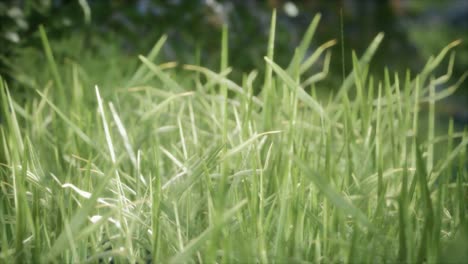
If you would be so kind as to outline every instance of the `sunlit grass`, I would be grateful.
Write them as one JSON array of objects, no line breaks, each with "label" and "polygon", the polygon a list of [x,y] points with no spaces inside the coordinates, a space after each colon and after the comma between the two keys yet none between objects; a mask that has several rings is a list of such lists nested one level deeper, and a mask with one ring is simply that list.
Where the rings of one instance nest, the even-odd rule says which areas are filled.
[{"label": "sunlit grass", "polygon": [[[435,131],[435,102],[453,93],[464,80],[450,80],[456,41],[430,59],[421,74],[397,75],[386,70],[384,80],[377,80],[369,74],[370,62],[384,36],[378,34],[362,57],[353,54],[353,69],[336,94],[327,98],[317,97],[320,82],[327,76],[331,53],[327,50],[337,41],[331,40],[308,54],[320,16],[314,19],[288,66],[276,64],[274,55],[275,17],[273,13],[271,31],[265,59],[265,75],[260,77],[256,71],[245,74],[240,84],[229,79],[228,32],[223,30],[220,69],[208,69],[201,66],[161,62],[158,57],[166,39],[162,37],[147,56],[139,56],[140,63],[133,75],[119,75],[119,68],[131,67],[124,64],[107,72],[87,72],[87,65],[79,65],[79,60],[61,64],[55,59],[45,31],[40,29],[48,65],[35,65],[37,72],[19,76],[19,83],[30,85],[34,94],[23,103],[18,103],[5,82],[1,82],[0,93],[2,122],[0,126],[0,262],[15,262],[73,263],[109,261],[120,263],[259,263],[345,262],[360,263],[393,262],[428,263],[466,260],[468,242],[467,216],[468,174],[466,167],[468,131],[455,131],[452,121],[442,136]],[[434,77],[433,72],[447,63],[447,75]],[[321,63],[322,72],[310,72],[316,63]],[[421,116],[420,108],[424,103],[430,111]],[[436,91],[435,85],[447,85],[446,90]]]}]

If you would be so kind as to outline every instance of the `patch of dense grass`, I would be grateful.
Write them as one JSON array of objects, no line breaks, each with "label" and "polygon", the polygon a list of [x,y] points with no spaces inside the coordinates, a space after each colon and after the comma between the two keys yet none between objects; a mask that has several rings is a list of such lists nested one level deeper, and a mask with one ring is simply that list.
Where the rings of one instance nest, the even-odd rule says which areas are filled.
[{"label": "patch of dense grass", "polygon": [[[31,65],[37,72],[18,78],[37,92],[23,103],[17,103],[5,83],[1,81],[0,170],[0,261],[5,262],[97,262],[101,260],[119,262],[189,263],[350,262],[420,262],[460,261],[466,259],[468,173],[466,167],[468,132],[455,132],[452,122],[442,136],[435,133],[435,102],[454,92],[464,79],[453,82],[449,80],[454,58],[453,48],[458,42],[451,43],[436,56],[431,57],[421,73],[402,76],[385,71],[385,80],[379,81],[368,75],[371,59],[383,38],[383,34],[378,35],[360,59],[353,53],[353,72],[343,80],[339,93],[319,99],[316,83],[325,78],[331,57],[327,50],[334,42],[325,43],[308,56],[307,51],[320,17],[315,18],[289,65],[283,68],[274,62],[275,14],[273,16],[264,77],[254,71],[245,75],[241,84],[229,80],[227,30],[223,30],[220,69],[215,71],[196,65],[177,65],[173,63],[157,63],[158,54],[165,40],[164,36],[146,57],[139,56],[141,64],[131,76],[124,74],[127,64],[121,63],[113,69],[90,70],[74,62],[57,63],[45,34],[41,32],[47,63]],[[448,71],[444,76],[432,76],[433,72],[450,53]],[[310,70],[323,57],[323,71],[312,74]],[[436,92],[435,86],[444,83],[454,83],[445,90]],[[419,110],[422,104],[427,105],[428,113],[422,120]],[[253,93],[259,87],[263,91],[257,95]]]}]

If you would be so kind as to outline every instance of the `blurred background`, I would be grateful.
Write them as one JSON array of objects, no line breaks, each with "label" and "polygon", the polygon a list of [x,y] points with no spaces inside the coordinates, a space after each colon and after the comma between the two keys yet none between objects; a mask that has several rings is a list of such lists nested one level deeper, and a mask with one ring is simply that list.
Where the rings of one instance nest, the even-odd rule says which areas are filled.
[{"label": "blurred background", "polygon": [[[45,60],[31,55],[43,53],[37,26],[45,25],[50,42],[62,44],[52,46],[57,60],[85,60],[84,52],[102,60],[103,65],[93,70],[102,76],[109,67],[127,67],[114,54],[136,61],[136,54],[146,54],[163,33],[168,35],[168,41],[162,52],[165,60],[174,60],[184,63],[199,63],[214,70],[219,68],[220,37],[222,25],[226,24],[229,28],[229,46],[230,64],[233,68],[233,78],[239,80],[242,73],[257,69],[263,69],[272,9],[276,9],[278,13],[275,59],[281,66],[286,66],[308,25],[316,13],[321,13],[322,18],[310,50],[331,39],[335,39],[339,42],[333,49],[330,75],[325,83],[330,90],[340,85],[344,70],[346,74],[351,70],[351,50],[361,55],[378,32],[385,32],[385,38],[372,64],[372,73],[378,76],[383,74],[384,67],[403,73],[407,68],[414,72],[421,69],[429,56],[436,54],[449,43],[458,39],[464,41],[457,49],[453,80],[457,80],[468,68],[468,0],[311,0],[293,1],[271,0],[262,1],[248,0],[167,0],[163,1],[153,0],[1,0],[0,5],[0,73],[13,87],[27,81],[21,78],[26,62]],[[468,82],[465,81],[455,95],[441,103],[437,110],[443,118],[451,117],[462,126],[468,124]]]}]

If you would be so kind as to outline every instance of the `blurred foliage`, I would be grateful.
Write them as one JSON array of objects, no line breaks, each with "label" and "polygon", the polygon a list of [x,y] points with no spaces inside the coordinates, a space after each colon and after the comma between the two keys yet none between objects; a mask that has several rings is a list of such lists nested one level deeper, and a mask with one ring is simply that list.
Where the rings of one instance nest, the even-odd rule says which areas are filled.
[{"label": "blurred foliage", "polygon": [[[445,2],[432,0],[424,1],[424,5],[418,1],[411,2],[411,8],[418,10],[419,15],[408,22],[407,30],[410,41],[416,46],[418,51],[422,57],[427,58],[434,55],[441,47],[454,40],[462,40],[461,44],[456,50],[456,56],[452,77],[455,81],[468,71],[468,1],[449,1]],[[468,83],[466,80],[455,94],[440,103],[438,107],[438,111],[453,118],[456,123],[463,125],[468,124]],[[445,87],[436,87],[442,89]]]},{"label": "blurred foliage", "polygon": [[[393,35],[393,13],[389,0],[383,1],[381,5],[373,5],[371,1],[354,1],[356,6],[346,6],[344,1],[297,1],[292,6],[298,8],[297,14],[291,14],[285,11],[286,1],[249,1],[245,0],[227,1],[203,0],[175,0],[161,1],[139,0],[135,1],[109,0],[87,1],[83,0],[69,1],[62,0],[22,1],[8,0],[2,3],[0,14],[3,26],[1,30],[3,51],[0,73],[4,75],[10,70],[8,58],[14,57],[15,49],[27,46],[34,46],[40,49],[40,43],[36,32],[39,24],[45,24],[50,39],[67,38],[78,33],[83,34],[85,39],[101,38],[106,41],[118,42],[123,50],[131,54],[143,52],[149,49],[162,34],[168,34],[169,40],[164,51],[165,59],[181,61],[187,63],[200,63],[214,68],[218,67],[220,31],[223,24],[229,25],[230,65],[234,66],[234,75],[250,70],[263,68],[272,8],[278,8],[278,17],[275,60],[283,65],[288,62],[314,14],[321,11],[323,19],[316,38],[315,45],[340,37],[341,27],[340,14],[344,18],[345,49],[355,49],[360,54],[377,32],[383,31]],[[342,65],[341,60],[335,59],[331,66],[341,73]],[[334,56],[341,56],[340,46],[336,46]],[[351,68],[350,55],[345,62],[347,70]],[[386,22],[380,23],[382,17],[388,17]],[[363,10],[365,16],[356,11]],[[392,65],[386,60],[385,65]],[[377,25],[371,27],[361,25]],[[399,38],[399,43],[405,43]]]},{"label": "blurred foliage", "polygon": [[0,3],[0,47],[2,47],[0,54],[0,73],[6,80],[10,80],[14,74],[15,60],[18,51],[26,47],[32,47],[41,49],[37,31],[38,26],[43,23],[47,25],[47,27],[51,33],[51,37],[60,37],[60,34],[53,34],[56,32],[66,32],[81,27],[81,23],[73,23],[83,15],[76,12],[74,5],[67,3],[70,1],[34,0],[5,0]]},{"label": "blurred foliage", "polygon": [[[97,76],[88,76],[91,82],[109,73],[108,69],[126,65],[127,70],[137,63],[137,55],[148,51],[163,34],[168,34],[168,40],[161,53],[162,60],[173,60],[181,63],[200,64],[213,69],[219,69],[220,40],[222,25],[229,26],[229,64],[234,69],[229,78],[240,82],[244,72],[265,69],[263,57],[266,53],[272,8],[278,11],[275,47],[275,62],[282,66],[287,65],[315,13],[321,13],[322,18],[309,51],[310,54],[321,44],[334,38],[338,42],[332,49],[333,55],[330,65],[331,77],[318,85],[320,93],[327,94],[339,85],[352,68],[351,51],[361,55],[378,32],[385,32],[385,38],[374,57],[370,71],[373,75],[381,76],[385,68],[402,73],[408,68],[419,72],[427,58],[455,39],[465,40],[458,49],[452,79],[457,80],[468,68],[468,2],[456,0],[441,1],[435,0],[420,1],[400,0],[305,0],[299,1],[271,0],[262,1],[246,0],[88,0],[2,0],[0,4],[0,74],[7,81],[20,102],[29,96],[27,89],[35,90],[41,80],[33,79],[36,65],[42,65],[45,59],[37,27],[43,24],[51,41],[55,57],[59,64],[76,62]],[[446,121],[448,115],[461,124],[468,124],[468,85],[466,81],[455,95],[441,103],[437,109]]]},{"label": "blurred foliage", "polygon": [[468,260],[468,229],[466,226],[462,226],[458,231],[454,239],[446,243],[445,243],[441,258],[440,259],[440,263],[461,263],[460,260]]},{"label": "blurred foliage", "polygon": [[[420,16],[413,20],[408,29],[408,34],[411,40],[417,47],[419,51],[424,57],[428,57],[434,54],[442,46],[450,42],[458,39],[462,40],[462,45],[457,50],[457,58],[455,62],[455,70],[457,75],[467,70],[468,62],[468,43],[466,43],[468,39],[468,2],[464,1],[456,1],[451,5],[445,6],[439,1],[430,1],[426,3],[426,11]],[[415,8],[423,8],[419,5],[416,5]]]},{"label": "blurred foliage", "polygon": [[[383,0],[342,0],[324,1],[310,0],[294,1],[272,0],[263,1],[241,0],[160,0],[138,0],[132,1],[116,0],[7,0],[0,3],[0,44],[2,48],[0,55],[0,74],[10,77],[16,51],[27,46],[42,49],[37,32],[38,24],[44,24],[50,39],[60,40],[75,39],[77,34],[83,38],[82,49],[97,52],[98,47],[106,47],[107,43],[116,43],[124,53],[133,56],[147,51],[163,33],[168,35],[168,42],[163,51],[166,60],[175,60],[185,63],[199,63],[214,69],[218,68],[221,28],[225,24],[229,26],[230,65],[234,66],[233,79],[239,79],[242,72],[263,68],[272,8],[278,9],[275,61],[282,65],[288,63],[305,30],[316,13],[322,13],[322,20],[310,51],[329,39],[338,39],[338,44],[333,49],[331,69],[337,78],[330,78],[327,85],[333,87],[340,82],[343,71],[346,75],[351,68],[351,51],[355,50],[359,56],[379,31],[385,32],[385,39],[373,63],[372,73],[382,74],[384,67],[403,72],[408,67],[418,71],[427,57],[456,38],[465,38],[458,32],[468,32],[466,25],[468,8],[459,1],[433,1]],[[466,70],[468,50],[465,45],[463,50],[458,52],[456,71],[461,72]],[[76,54],[63,49],[56,51],[58,59]],[[430,28],[432,34],[428,34],[427,24],[434,22],[434,17],[439,18]],[[444,11],[451,8],[459,12]]]}]

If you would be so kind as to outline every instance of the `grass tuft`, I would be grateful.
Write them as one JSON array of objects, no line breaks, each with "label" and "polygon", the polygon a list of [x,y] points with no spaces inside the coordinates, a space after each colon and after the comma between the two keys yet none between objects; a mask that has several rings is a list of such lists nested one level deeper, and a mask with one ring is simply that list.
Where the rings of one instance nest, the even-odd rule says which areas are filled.
[{"label": "grass tuft", "polygon": [[[5,82],[0,80],[0,262],[19,262],[68,263],[72,262],[157,263],[256,263],[355,262],[359,263],[398,262],[406,263],[464,261],[466,253],[468,174],[466,165],[468,132],[455,131],[453,121],[443,133],[436,126],[437,101],[454,93],[468,75],[451,84],[450,77],[456,56],[452,51],[459,41],[451,43],[429,61],[420,74],[407,72],[404,77],[383,68],[384,80],[379,80],[370,74],[371,61],[384,37],[379,33],[362,56],[352,53],[353,68],[335,95],[331,93],[324,96],[322,80],[338,76],[327,76],[332,53],[328,49],[337,43],[332,39],[311,51],[313,38],[321,16],[315,17],[288,66],[284,67],[275,62],[276,11],[272,13],[263,80],[256,78],[261,69],[244,74],[240,84],[230,79],[228,29],[224,27],[221,38],[220,71],[196,65],[177,66],[177,62],[163,62],[159,55],[167,37],[162,37],[147,56],[138,56],[140,63],[133,72],[124,64],[112,68],[106,67],[100,59],[91,59],[84,53],[81,61],[54,60],[52,48],[60,43],[49,42],[42,26],[40,33],[49,67],[24,65],[25,69],[36,68],[28,77],[36,88],[26,101],[20,102]],[[440,77],[434,72],[445,64],[449,53],[447,73]],[[123,55],[114,51],[117,62]]]}]

